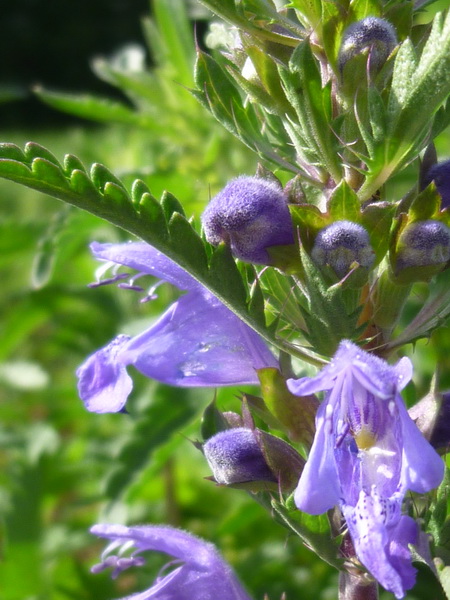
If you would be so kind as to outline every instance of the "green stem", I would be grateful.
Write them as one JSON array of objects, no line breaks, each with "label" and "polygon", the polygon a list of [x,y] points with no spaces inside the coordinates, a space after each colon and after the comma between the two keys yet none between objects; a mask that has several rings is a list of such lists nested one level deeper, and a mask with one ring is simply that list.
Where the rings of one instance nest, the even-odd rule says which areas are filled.
[{"label": "green stem", "polygon": [[394,282],[391,278],[387,265],[381,273],[376,286],[373,302],[374,303],[373,314],[373,320],[376,326],[380,328],[383,333],[384,341],[388,341],[393,329],[397,323],[399,319],[405,303],[410,293],[412,284],[402,285]]}]

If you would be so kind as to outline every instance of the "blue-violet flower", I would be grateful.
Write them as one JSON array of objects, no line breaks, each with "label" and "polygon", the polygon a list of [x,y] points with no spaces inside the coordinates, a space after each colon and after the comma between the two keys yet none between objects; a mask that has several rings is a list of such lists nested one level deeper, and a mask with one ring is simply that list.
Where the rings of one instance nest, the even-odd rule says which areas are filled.
[{"label": "blue-violet flower", "polygon": [[214,546],[184,531],[170,527],[149,525],[129,527],[111,524],[97,524],[90,529],[93,534],[111,541],[102,555],[102,562],[92,568],[92,573],[98,573],[108,568],[113,568],[112,578],[116,577],[124,570],[133,566],[142,566],[146,562],[140,553],[149,550],[162,552],[173,557],[148,590],[127,597],[128,600],[218,600],[250,600],[231,568],[222,558]]},{"label": "blue-violet flower", "polygon": [[117,273],[112,277],[92,285],[121,281],[118,286],[141,290],[133,281],[143,275],[152,275],[188,292],[171,305],[155,324],[137,336],[119,335],[107,345],[90,356],[77,370],[79,394],[87,409],[94,412],[116,412],[122,409],[132,389],[132,381],[126,370],[127,365],[132,365],[143,374],[166,384],[183,387],[211,387],[259,383],[255,369],[271,366],[277,366],[277,362],[261,337],[245,324],[188,273],[170,259],[145,242],[135,242],[120,244],[101,244],[94,242],[91,249],[95,258],[107,262],[102,268],[125,266],[139,272],[130,283],[124,283],[125,273]]},{"label": "blue-violet flower", "polygon": [[267,265],[273,263],[267,251],[271,246],[294,244],[293,226],[287,202],[287,198],[281,187],[274,182],[261,178],[245,176],[241,176],[229,182],[209,203],[202,216],[202,222],[206,237],[211,244],[216,245],[222,242],[229,244],[232,254],[236,257],[249,262]]},{"label": "blue-violet flower", "polygon": [[342,341],[331,363],[314,377],[288,381],[288,387],[294,394],[303,395],[325,390],[326,394],[316,416],[316,433],[310,455],[299,481],[295,494],[295,502],[299,509],[311,514],[320,514],[339,504],[344,516],[359,560],[382,586],[400,599],[415,583],[415,570],[412,566],[408,545],[417,541],[417,525],[411,517],[401,514],[402,501],[408,489],[422,494],[439,485],[444,472],[442,460],[422,435],[408,414],[399,393],[412,377],[412,366],[408,358],[403,358],[393,367],[383,360],[362,350],[349,341]]}]

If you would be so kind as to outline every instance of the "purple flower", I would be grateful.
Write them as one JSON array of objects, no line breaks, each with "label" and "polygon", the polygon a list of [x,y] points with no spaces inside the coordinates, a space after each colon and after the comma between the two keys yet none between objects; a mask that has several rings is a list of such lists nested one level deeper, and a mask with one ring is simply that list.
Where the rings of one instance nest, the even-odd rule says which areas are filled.
[{"label": "purple flower", "polygon": [[166,553],[173,558],[160,573],[150,588],[145,591],[126,597],[130,600],[218,600],[250,600],[230,567],[219,554],[214,546],[186,532],[170,527],[149,525],[129,527],[119,525],[97,524],[90,529],[93,534],[111,541],[102,555],[102,562],[92,568],[92,573],[98,573],[108,568],[113,568],[113,579],[126,568],[145,565],[145,560],[140,553],[149,550]]},{"label": "purple flower", "polygon": [[79,393],[88,410],[99,413],[121,411],[132,389],[132,381],[125,368],[130,364],[145,375],[167,384],[184,387],[211,387],[247,384],[258,384],[258,378],[254,370],[268,366],[276,366],[277,362],[262,339],[189,274],[167,257],[146,243],[140,242],[120,244],[100,244],[95,242],[90,246],[96,259],[107,261],[105,266],[117,268],[122,265],[139,272],[129,284],[123,284],[124,273],[117,273],[111,278],[101,281],[97,285],[121,280],[120,286],[136,289],[135,279],[143,275],[152,275],[186,291],[151,327],[135,337],[120,335],[89,357],[77,370]]},{"label": "purple flower", "polygon": [[326,394],[316,416],[316,433],[310,455],[295,492],[295,502],[299,509],[311,514],[321,514],[336,505],[341,507],[359,560],[384,587],[400,599],[415,583],[415,570],[412,566],[408,545],[416,540],[417,526],[411,518],[401,514],[402,501],[408,489],[422,494],[439,485],[443,475],[443,462],[419,431],[409,416],[399,393],[412,377],[412,366],[408,358],[403,358],[394,366],[362,350],[349,341],[342,341],[331,363],[314,377],[288,381],[288,387],[294,394],[303,395],[325,390]]},{"label": "purple flower", "polygon": [[272,260],[267,250],[272,246],[294,244],[293,227],[286,196],[281,188],[275,183],[262,178],[243,176],[230,181],[211,201],[202,215],[202,222],[207,240],[214,245],[224,242],[230,245],[231,250],[234,256],[248,262],[264,264],[271,264]]}]

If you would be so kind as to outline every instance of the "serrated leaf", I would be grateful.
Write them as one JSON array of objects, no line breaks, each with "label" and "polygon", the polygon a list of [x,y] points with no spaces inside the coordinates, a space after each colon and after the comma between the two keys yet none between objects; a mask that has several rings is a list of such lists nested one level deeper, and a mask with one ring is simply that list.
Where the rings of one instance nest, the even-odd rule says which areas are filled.
[{"label": "serrated leaf", "polygon": [[29,142],[25,145],[25,149],[24,153],[30,164],[35,158],[44,159],[54,165],[59,167],[59,163],[55,156],[47,149],[39,144],[33,142]]},{"label": "serrated leaf", "polygon": [[233,303],[242,306],[246,304],[246,290],[244,286],[243,281],[235,262],[231,254],[229,247],[224,244],[220,244],[214,250],[210,260],[210,266],[209,279],[213,282],[219,277],[224,277],[228,284],[232,294]]},{"label": "serrated leaf", "polygon": [[[94,199],[102,200],[98,190],[86,172],[78,170],[74,170],[71,175],[70,182],[71,188],[78,196],[83,198],[87,201]],[[2,170],[1,166],[0,170]]]},{"label": "serrated leaf", "polygon": [[45,180],[47,184],[56,190],[67,190],[69,186],[68,181],[63,172],[62,169],[46,159],[42,158],[35,158],[33,161],[31,166],[34,177],[38,179]]},{"label": "serrated leaf", "polygon": [[64,157],[63,168],[65,175],[69,177],[75,169],[76,170],[86,172],[86,170],[83,164],[80,159],[75,156],[67,153]]},{"label": "serrated leaf", "polygon": [[[287,345],[285,341],[276,337],[273,330],[265,326],[264,314],[256,315],[262,303],[253,303],[250,314],[247,302],[247,291],[238,269],[228,249],[220,246],[212,252],[209,270],[206,267],[206,249],[192,225],[177,211],[182,209],[178,201],[171,194],[164,194],[164,207],[158,208],[153,197],[145,193],[137,206],[131,200],[121,182],[104,166],[97,164],[91,168],[91,179],[84,171],[74,170],[69,178],[65,177],[62,167],[54,165],[46,159],[34,158],[32,170],[24,163],[7,156],[21,156],[16,146],[4,145],[0,147],[0,176],[48,194],[87,211],[112,223],[147,242],[172,259],[202,284],[243,321],[276,347],[285,348],[292,354],[314,364],[322,364],[312,353]],[[164,208],[171,215],[169,236],[164,217]]]},{"label": "serrated leaf", "polygon": [[139,179],[134,181],[132,185],[131,196],[132,202],[136,204],[140,203],[144,194],[150,194],[150,191],[146,183]]},{"label": "serrated leaf", "polygon": [[14,144],[10,143],[0,143],[0,158],[6,158],[10,160],[15,160],[21,162],[26,162],[26,158],[24,153],[19,147]]},{"label": "serrated leaf", "polygon": [[[289,94],[289,99],[296,110],[303,133],[309,146],[316,149],[318,164],[322,164],[337,183],[342,179],[342,172],[338,152],[338,142],[331,127],[332,115],[331,88],[329,84],[322,86],[322,80],[318,65],[311,49],[309,40],[299,44],[293,53],[289,65],[290,71],[297,74],[298,82],[295,87],[295,80],[289,78],[294,87]],[[294,97],[296,92],[298,96],[296,101]]]},{"label": "serrated leaf", "polygon": [[361,331],[356,325],[359,317],[359,309],[349,313],[344,301],[341,288],[334,286],[328,287],[322,275],[303,248],[300,248],[302,262],[304,269],[302,288],[305,294],[305,303],[301,307],[307,330],[305,336],[316,351],[322,355],[330,357],[334,354],[340,341],[344,339],[355,340]]},{"label": "serrated leaf", "polygon": [[139,213],[148,223],[149,228],[163,240],[168,242],[168,232],[166,219],[160,203],[150,194],[144,193],[140,200],[138,208]]},{"label": "serrated leaf", "polygon": [[125,190],[124,186],[118,178],[102,164],[96,163],[91,167],[90,176],[92,181],[97,188],[103,193],[105,187],[107,183],[113,183]]},{"label": "serrated leaf", "polygon": [[397,119],[407,100],[411,92],[413,86],[414,74],[417,69],[418,63],[415,49],[409,37],[403,43],[397,53],[388,103],[388,110],[390,121]]},{"label": "serrated leaf", "polygon": [[161,206],[164,212],[165,217],[168,222],[174,213],[177,213],[183,216],[185,216],[184,210],[181,204],[174,195],[169,192],[165,191],[162,196],[161,201]]},{"label": "serrated leaf", "polygon": [[366,201],[380,188],[391,175],[418,155],[428,142],[435,114],[450,94],[450,12],[445,17],[439,12],[434,19],[431,32],[418,61],[412,44],[408,39],[403,43],[396,57],[387,114],[388,119],[386,132],[383,143],[378,145],[376,154],[367,162],[368,172],[364,183],[359,190],[358,195],[361,201]]},{"label": "serrated leaf", "polygon": [[450,270],[446,270],[436,278],[432,293],[414,319],[405,328],[398,337],[391,341],[388,345],[388,349],[392,349],[414,341],[421,338],[429,336],[434,329],[444,324],[450,315],[450,291],[449,287],[450,279]]},{"label": "serrated leaf", "polygon": [[178,248],[180,252],[183,252],[191,267],[197,274],[197,276],[206,276],[208,269],[206,252],[202,240],[185,218],[184,216],[174,211],[168,225],[168,229],[171,242],[174,247]]}]

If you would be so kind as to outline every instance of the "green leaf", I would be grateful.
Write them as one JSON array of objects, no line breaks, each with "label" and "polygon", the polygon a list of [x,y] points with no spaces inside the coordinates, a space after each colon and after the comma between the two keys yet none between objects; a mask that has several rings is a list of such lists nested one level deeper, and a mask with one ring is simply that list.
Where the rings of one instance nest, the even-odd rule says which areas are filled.
[{"label": "green leaf", "polygon": [[[81,165],[72,157],[66,161],[66,169],[50,161],[48,151],[42,151],[46,158],[36,156],[38,146],[28,144],[23,155],[18,147],[8,144],[0,145],[0,176],[48,194],[109,221],[152,245],[177,263],[209,290],[227,307],[275,347],[286,347],[285,341],[275,336],[274,332],[266,327],[262,301],[249,301],[245,283],[228,249],[220,246],[213,251],[207,242],[203,242],[196,231],[180,212],[182,208],[177,199],[169,193],[165,193],[160,208],[154,198],[146,190],[137,203],[139,192],[147,189],[141,182],[135,183],[133,199],[129,196],[122,183],[105,166],[97,164],[91,168],[91,177],[77,167],[71,174],[67,173],[67,164]],[[317,359],[306,351],[288,346],[289,352],[317,365]],[[208,266],[206,256],[212,256]],[[16,159],[23,156],[22,162]]]},{"label": "green leaf", "polygon": [[216,402],[214,399],[206,408],[202,415],[201,430],[201,435],[204,442],[219,432],[229,429],[229,425],[222,412],[217,409]]},{"label": "green leaf", "polygon": [[396,205],[387,203],[374,203],[367,206],[362,212],[360,223],[365,227],[368,232],[370,239],[372,248],[376,256],[375,264],[378,264],[388,252],[390,239],[390,235],[393,224],[393,220],[396,210]]},{"label": "green leaf", "polygon": [[164,52],[164,62],[171,65],[175,72],[175,78],[178,83],[187,87],[192,85],[192,66],[195,55],[195,51],[190,23],[188,17],[185,4],[181,3],[177,0],[154,0],[152,4],[153,12],[155,20],[160,36],[159,40],[163,42],[163,48],[159,47],[157,50],[158,53]]},{"label": "green leaf", "polygon": [[146,126],[145,118],[123,103],[109,99],[110,98],[84,94],[72,94],[45,90],[40,87],[34,90],[41,101],[55,109],[83,118],[101,122],[113,122],[137,125],[144,127]]},{"label": "green leaf", "polygon": [[360,204],[356,194],[350,187],[344,179],[334,190],[329,202],[328,208],[332,221],[346,220],[356,223],[360,222],[361,214]]},{"label": "green leaf", "polygon": [[417,59],[412,42],[408,39],[403,42],[396,56],[391,88],[387,108],[386,134],[382,143],[377,146],[376,155],[367,161],[368,171],[365,182],[357,193],[361,201],[366,201],[379,189],[392,174],[417,156],[420,151],[427,145],[432,128],[435,115],[450,93],[450,12],[445,16],[439,12],[434,19],[431,31],[419,60]]},{"label": "green leaf", "polygon": [[360,307],[349,312],[340,286],[328,286],[318,268],[311,260],[305,250],[301,248],[301,256],[304,272],[302,279],[302,289],[304,293],[304,299],[301,307],[307,328],[305,336],[315,351],[326,357],[331,357],[335,352],[341,339],[356,340],[362,331],[362,327],[356,327],[360,311]]},{"label": "green leaf", "polygon": [[441,326],[446,322],[450,315],[450,291],[449,287],[450,281],[450,270],[447,270],[436,277],[432,292],[424,305],[416,316],[403,330],[398,337],[391,341],[388,345],[388,349],[396,348],[421,338],[428,337],[433,330]]},{"label": "green leaf", "polygon": [[[342,177],[342,173],[338,151],[339,147],[338,141],[331,127],[332,115],[331,88],[328,84],[322,87],[322,80],[317,62],[312,52],[309,42],[305,41],[299,44],[293,53],[289,64],[290,74],[287,78],[285,71],[280,67],[280,73],[289,87],[289,98],[297,113],[302,132],[308,145],[315,150],[319,164],[324,166],[334,180],[338,183]],[[291,77],[295,73],[297,77]]]}]

